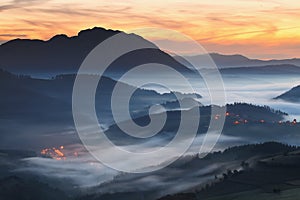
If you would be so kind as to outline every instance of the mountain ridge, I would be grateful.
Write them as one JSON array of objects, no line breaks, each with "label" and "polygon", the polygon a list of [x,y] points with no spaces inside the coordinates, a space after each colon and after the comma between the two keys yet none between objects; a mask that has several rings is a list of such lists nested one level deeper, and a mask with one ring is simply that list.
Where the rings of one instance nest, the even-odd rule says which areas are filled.
[{"label": "mountain ridge", "polygon": [[[225,68],[246,67],[251,67],[256,66],[258,67],[268,65],[276,65],[289,64],[293,65],[300,66],[300,58],[280,59],[261,60],[257,59],[251,59],[243,55],[238,54],[226,55],[221,54],[217,53],[209,53],[209,54],[214,61],[218,68]],[[202,55],[187,56],[187,58],[193,62],[199,63],[199,59],[200,61],[204,61],[202,67],[208,64],[207,62],[206,64],[204,57],[208,55],[206,54],[200,54]]]},{"label": "mountain ridge", "polygon": [[[140,36],[133,33],[128,34],[118,30],[114,30],[97,27],[92,28],[79,31],[77,35],[73,36],[68,36],[65,34],[58,34],[47,40],[33,39],[14,39],[6,42],[0,45],[0,68],[13,72],[21,74],[35,74],[40,73],[47,74],[76,73],[80,65],[91,50],[104,40],[116,34],[125,34],[128,41],[123,42],[131,42],[133,39],[154,48],[153,49],[136,52],[131,53],[113,63],[112,72],[131,69],[131,67],[146,63],[161,63],[172,67],[181,72],[188,72],[189,70],[184,66],[191,67],[189,63],[182,61],[183,59],[176,56],[173,57],[165,52],[160,50],[156,45]],[[267,60],[251,59],[243,55],[238,54],[228,55],[223,55],[219,53],[208,53],[219,68],[254,67],[259,67],[269,65],[282,65],[287,64],[300,66],[300,59],[296,58],[277,60]],[[200,60],[200,65],[206,66],[211,64],[206,62],[204,58],[208,55],[201,55],[187,56],[188,59],[196,62]]]},{"label": "mountain ridge", "polygon": [[[67,35],[61,34],[54,36],[48,40],[17,39],[9,41],[0,45],[0,68],[16,73],[23,74],[42,73],[46,74],[53,73],[59,74],[64,73],[76,73],[86,56],[99,44],[108,38],[117,34],[124,34],[125,36],[121,45],[125,45],[133,43],[149,47],[146,49],[132,51],[117,58],[115,60],[109,67],[111,68],[111,72],[116,72],[124,70],[128,70],[137,65],[148,63],[158,63],[170,66],[174,69],[183,72],[191,71],[168,54],[161,50],[153,43],[133,33],[128,34],[117,30],[108,30],[103,28],[95,27],[93,28],[80,31],[77,36],[68,37]],[[110,48],[119,48],[113,46]]]}]

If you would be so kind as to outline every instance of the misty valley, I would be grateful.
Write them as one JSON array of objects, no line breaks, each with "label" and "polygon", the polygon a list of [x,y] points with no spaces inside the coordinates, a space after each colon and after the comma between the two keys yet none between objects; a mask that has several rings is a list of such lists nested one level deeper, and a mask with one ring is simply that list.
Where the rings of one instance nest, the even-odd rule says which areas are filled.
[{"label": "misty valley", "polygon": [[[94,28],[81,31],[75,36],[58,35],[46,41],[23,39],[12,40],[0,45],[0,200],[54,199],[69,200],[114,200],[119,199],[142,200],[204,200],[254,199],[300,199],[300,189],[300,59],[265,60],[251,59],[241,55],[224,55],[216,53],[208,54],[219,69],[225,91],[207,90],[205,76],[215,72],[202,65],[203,74],[199,75],[189,62],[159,49],[156,45],[140,36],[101,28]],[[112,144],[129,152],[145,153],[137,160],[115,155],[114,150],[103,141],[92,139],[100,149],[100,153],[107,157],[115,164],[132,170],[128,172],[119,171],[100,162],[83,141],[74,122],[74,84],[78,76],[85,80],[100,80],[95,88],[94,107],[95,114],[99,127],[83,127],[83,132],[92,132],[99,128],[103,129],[103,134]],[[101,77],[95,70],[78,73],[79,68],[87,55],[100,43],[120,33],[126,45],[136,42],[150,48],[132,51],[120,57],[107,68]],[[165,122],[157,133],[148,137],[134,137],[126,133],[122,127],[131,127],[132,122],[142,127],[146,127],[154,121],[160,122],[165,117]],[[167,65],[182,75],[196,87],[191,91],[185,83],[175,79],[166,71],[156,69],[155,62]],[[116,87],[123,88],[117,95],[118,102],[128,102],[129,112],[119,112],[117,121],[112,106],[112,98]],[[180,130],[183,134],[180,138],[181,142],[167,150],[172,156],[161,157],[155,154],[150,160],[146,154],[157,151],[172,143]],[[149,71],[139,72],[123,81],[123,74],[144,63],[151,63]],[[183,154],[175,147],[190,139],[189,133],[194,127],[196,132],[191,144]],[[211,104],[211,92],[219,93],[225,92],[226,99],[225,104]],[[93,116],[88,110],[78,114],[83,119],[89,121]],[[154,84],[162,80],[169,84],[173,89]],[[141,81],[152,79],[153,84],[140,86]],[[189,116],[184,123],[188,128],[181,130],[183,116]],[[202,58],[203,54],[189,57],[190,61]],[[87,96],[83,95],[79,105],[88,106],[84,100]],[[210,124],[219,123],[221,131]],[[147,172],[137,173],[141,169],[137,166],[142,166]],[[128,91],[133,91],[131,97],[127,100]],[[84,92],[90,88],[82,87]],[[140,131],[141,135],[149,133]]]}]

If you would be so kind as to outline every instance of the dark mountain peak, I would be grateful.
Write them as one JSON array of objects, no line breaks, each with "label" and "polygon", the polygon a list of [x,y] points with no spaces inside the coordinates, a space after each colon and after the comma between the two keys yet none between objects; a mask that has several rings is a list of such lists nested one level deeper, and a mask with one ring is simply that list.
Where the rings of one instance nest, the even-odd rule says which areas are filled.
[{"label": "dark mountain peak", "polygon": [[59,41],[67,39],[69,39],[69,37],[67,35],[63,34],[59,34],[54,36],[48,41]]},{"label": "dark mountain peak", "polygon": [[122,32],[118,30],[107,29],[100,27],[95,27],[93,28],[82,30],[78,33],[78,37],[83,37],[92,35],[103,34],[110,33],[108,34],[118,33]]},{"label": "dark mountain peak", "polygon": [[146,40],[142,37],[133,33],[127,33],[117,30],[107,29],[100,27],[93,27],[95,28],[87,29],[83,30],[78,33],[78,36],[73,36],[72,39],[76,39],[79,45],[83,45],[83,43],[87,44],[91,43],[92,44],[98,44],[108,38],[116,34],[123,34],[127,39],[128,37],[128,41],[135,41],[143,43],[147,43],[154,48],[159,48],[149,41]]},{"label": "dark mountain peak", "polygon": [[74,39],[86,41],[97,42],[97,44],[102,41],[109,37],[118,33],[122,33],[121,31],[117,30],[106,29],[98,27],[95,27],[91,29],[86,29],[79,32],[77,36],[71,37]]},{"label": "dark mountain peak", "polygon": [[[124,35],[124,37],[121,45],[127,45],[132,43],[137,44],[146,45],[150,47],[149,49],[141,52],[137,52],[129,54],[120,61],[115,63],[114,69],[115,71],[127,69],[141,63],[146,63],[148,60],[155,63],[169,64],[175,68],[183,70],[185,67],[176,62],[173,58],[164,52],[159,50],[154,44],[135,34],[129,34],[116,30],[108,30],[103,28],[95,27],[93,28],[80,31],[77,36],[68,37],[67,35],[63,34],[57,35],[46,41],[40,40],[20,39],[16,39],[0,45],[0,67],[11,72],[21,74],[34,74],[38,73],[40,75],[51,73],[51,74],[76,73],[83,60],[93,48],[106,39],[116,34],[120,33]],[[119,47],[111,47],[115,49]]]},{"label": "dark mountain peak", "polygon": [[92,40],[98,37],[99,38],[103,39],[103,36],[107,37],[117,33],[118,33],[122,32],[117,30],[106,29],[99,27],[95,27],[91,29],[80,30],[82,31],[78,32],[78,35],[70,37],[65,34],[58,34],[54,36],[48,40],[32,39],[19,39],[21,38],[14,39],[0,45],[1,46],[5,46],[22,45],[20,44],[28,45],[32,45],[33,43],[38,44],[36,43],[59,42],[63,42],[61,41],[72,39],[72,40],[85,39]]}]

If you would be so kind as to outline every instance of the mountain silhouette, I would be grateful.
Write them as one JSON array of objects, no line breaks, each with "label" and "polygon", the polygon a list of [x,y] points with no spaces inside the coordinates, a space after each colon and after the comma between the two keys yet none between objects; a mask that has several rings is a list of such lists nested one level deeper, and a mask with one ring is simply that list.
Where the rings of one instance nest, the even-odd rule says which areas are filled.
[{"label": "mountain silhouette", "polygon": [[[77,36],[68,37],[67,35],[61,34],[57,35],[46,41],[35,39],[15,39],[0,45],[0,68],[7,70],[11,72],[20,74],[51,75],[55,75],[63,73],[76,73],[84,59],[89,53],[93,49],[99,44],[108,38],[117,34],[125,34],[124,45],[136,42],[147,45],[152,48],[133,51],[126,54],[116,59],[111,65],[106,73],[123,73],[136,66],[147,63],[160,63],[171,67],[180,72],[192,72],[184,66],[190,66],[190,64],[180,57],[176,56],[173,57],[162,51],[152,43],[135,34],[129,34],[116,30],[108,30],[103,28],[96,27],[80,31]],[[224,55],[216,53],[211,53],[210,56],[219,68],[244,67],[274,65],[284,65],[288,64],[298,66],[300,66],[300,59],[266,60],[250,59],[242,55]],[[204,61],[208,59],[202,59],[207,55],[198,55],[188,57],[191,61]],[[208,63],[200,62],[200,65],[207,66]]]},{"label": "mountain silhouette", "polygon": [[123,32],[111,30],[95,27],[96,28],[80,31],[77,36],[69,37],[63,34],[57,35],[46,41],[40,40],[18,39],[12,40],[0,45],[0,68],[7,70],[14,73],[29,74],[38,73],[43,74],[52,73],[56,74],[67,73],[76,73],[88,53],[100,43],[106,39],[116,34],[125,34],[124,45],[135,42],[139,42],[139,44],[144,44],[152,48],[133,51],[120,57],[111,65],[111,72],[123,72],[128,70],[137,65],[148,63],[158,63],[170,66],[177,70],[182,72],[191,71],[179,63],[172,57],[166,53],[158,49],[155,45],[139,36],[134,34],[127,34]]}]

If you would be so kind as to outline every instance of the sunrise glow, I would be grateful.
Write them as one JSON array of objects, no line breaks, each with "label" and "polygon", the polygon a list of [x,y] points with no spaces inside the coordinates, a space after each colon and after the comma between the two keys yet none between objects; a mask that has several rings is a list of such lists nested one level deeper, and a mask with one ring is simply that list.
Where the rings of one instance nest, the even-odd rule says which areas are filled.
[{"label": "sunrise glow", "polygon": [[217,52],[225,54],[233,54],[237,53],[256,58],[269,59],[298,57],[298,53],[300,49],[300,27],[299,23],[300,11],[300,2],[295,0],[281,1],[272,0],[268,1],[259,1],[245,0],[242,4],[240,0],[218,1],[190,1],[187,3],[184,1],[160,1],[156,0],[150,1],[132,1],[128,2],[122,1],[96,1],[88,0],[84,2],[77,0],[68,2],[59,0],[36,1],[19,0],[17,1],[2,1],[0,8],[0,39],[1,43],[15,38],[48,39],[54,35],[60,33],[64,33],[70,36],[77,35],[77,32],[83,29],[99,26],[109,29],[116,29],[126,31],[133,29],[147,27],[155,27],[166,28],[176,30],[186,34],[196,40],[201,44],[210,52]]}]

